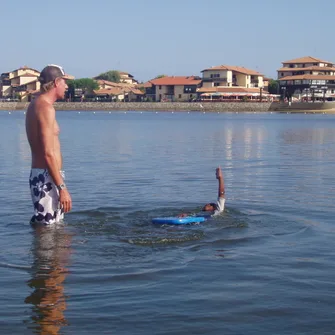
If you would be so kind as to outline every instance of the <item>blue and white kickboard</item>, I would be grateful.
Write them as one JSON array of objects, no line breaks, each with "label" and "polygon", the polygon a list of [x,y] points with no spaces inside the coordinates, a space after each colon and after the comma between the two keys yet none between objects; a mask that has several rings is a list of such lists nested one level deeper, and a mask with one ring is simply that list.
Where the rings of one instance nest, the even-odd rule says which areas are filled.
[{"label": "blue and white kickboard", "polygon": [[194,223],[198,223],[206,221],[206,218],[204,217],[186,216],[188,217],[164,217],[154,218],[152,219],[152,223],[157,224],[171,224],[178,225]]}]

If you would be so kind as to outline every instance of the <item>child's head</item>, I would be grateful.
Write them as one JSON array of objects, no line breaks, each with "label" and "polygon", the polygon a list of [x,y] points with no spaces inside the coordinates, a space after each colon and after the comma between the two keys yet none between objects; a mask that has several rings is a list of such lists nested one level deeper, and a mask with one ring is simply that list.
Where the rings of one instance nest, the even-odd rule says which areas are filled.
[{"label": "child's head", "polygon": [[205,205],[202,209],[202,211],[215,211],[217,209],[217,205],[214,203],[209,203]]}]

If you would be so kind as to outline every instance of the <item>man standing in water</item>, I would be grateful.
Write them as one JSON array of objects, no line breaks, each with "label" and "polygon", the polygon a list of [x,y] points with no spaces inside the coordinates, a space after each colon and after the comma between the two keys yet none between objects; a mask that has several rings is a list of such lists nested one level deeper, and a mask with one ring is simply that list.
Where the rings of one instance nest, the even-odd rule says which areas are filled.
[{"label": "man standing in water", "polygon": [[32,223],[39,223],[50,224],[58,222],[63,218],[64,214],[70,211],[72,207],[72,200],[64,181],[64,174],[62,170],[62,158],[59,137],[59,127],[55,117],[56,113],[53,104],[56,100],[64,98],[67,87],[65,79],[70,79],[65,73],[62,67],[55,65],[49,65],[44,68],[40,74],[39,80],[41,84],[41,94],[34,100],[29,105],[26,115],[26,131],[31,150],[32,160],[30,178],[29,182],[34,209],[34,214],[31,220]]}]

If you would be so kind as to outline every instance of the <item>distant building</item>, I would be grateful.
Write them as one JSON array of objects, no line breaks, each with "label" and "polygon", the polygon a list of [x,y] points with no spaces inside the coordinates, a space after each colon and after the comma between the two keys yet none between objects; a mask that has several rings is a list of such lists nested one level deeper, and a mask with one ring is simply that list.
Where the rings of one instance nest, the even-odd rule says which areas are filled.
[{"label": "distant building", "polygon": [[335,65],[331,62],[322,60],[314,57],[308,56],[282,62],[283,66],[277,70],[280,83],[281,93],[284,98],[290,98],[293,96],[297,96],[304,100],[321,100],[325,99],[330,100],[334,99],[335,95]]},{"label": "distant building", "polygon": [[124,83],[116,83],[104,80],[96,80],[99,86],[99,90],[94,90],[94,94],[98,99],[96,100],[105,101],[142,101],[144,94],[143,92],[136,88],[134,84]]},{"label": "distant building", "polygon": [[6,73],[2,73],[0,76],[0,98],[4,98],[11,97],[12,95],[12,91],[11,82],[9,78],[10,73],[8,72]]},{"label": "distant building", "polygon": [[40,83],[37,78],[36,79],[24,84],[22,84],[14,88],[15,93],[19,96],[20,96],[20,101],[25,101],[23,102],[30,101],[31,101],[32,96],[33,96],[40,91]]},{"label": "distant building", "polygon": [[200,86],[201,82],[201,78],[197,76],[166,76],[164,77],[150,80],[149,82],[142,84],[146,91],[146,97],[147,97],[154,101],[189,101],[197,98],[197,90]]},{"label": "distant building", "polygon": [[96,80],[96,81],[98,84],[100,89],[118,88],[122,89],[125,88],[135,87],[137,85],[126,83],[118,83],[105,80]]},{"label": "distant building", "polygon": [[255,88],[263,88],[264,85],[263,82],[264,75],[256,71],[248,69],[243,67],[235,66],[223,65],[219,65],[201,71],[203,75],[202,80],[202,87],[206,88],[209,87],[232,87]]},{"label": "distant building", "polygon": [[277,99],[276,95],[270,94],[265,90],[261,90],[258,88],[230,87],[202,87],[198,89],[198,95],[202,101],[231,102],[246,101],[244,102],[251,101],[249,102],[256,101],[273,101]]},{"label": "distant building", "polygon": [[244,67],[225,65],[219,65],[201,71],[203,75],[202,80],[202,87],[197,91],[202,100],[216,100],[220,101],[233,100],[258,100],[268,96],[267,87],[265,88],[264,75],[254,70],[248,69]]},{"label": "distant building", "polygon": [[263,86],[265,91],[268,91],[269,83],[272,79],[267,77],[263,77]]},{"label": "distant building", "polygon": [[22,101],[28,101],[30,92],[32,92],[40,89],[40,84],[38,79],[40,72],[32,68],[25,66],[12,71],[1,74],[0,79],[0,98],[11,98],[13,99],[18,98]]},{"label": "distant building", "polygon": [[138,83],[138,81],[134,79],[134,76],[126,72],[120,72],[119,70],[120,77],[120,81],[121,83],[136,84]]},{"label": "distant building", "polygon": [[128,101],[140,102],[143,101],[145,95],[146,94],[139,89],[137,88],[131,88],[129,92],[128,93]]},{"label": "distant building", "polygon": [[[138,82],[135,78],[134,80],[134,76],[126,72],[119,71],[115,71],[119,73],[120,77],[120,84],[128,84],[133,86],[137,84],[138,84]],[[96,76],[92,78],[95,80],[100,80],[102,79],[99,79],[99,76]]]},{"label": "distant building", "polygon": [[149,81],[147,82],[138,84],[137,87],[137,88],[141,88],[145,93],[145,98],[150,101],[156,101],[156,89],[154,85]]},{"label": "distant building", "polygon": [[25,66],[9,72],[0,74],[0,98],[5,99],[17,99],[23,102],[30,101],[40,90],[40,83],[38,79],[40,74],[38,70]]},{"label": "distant building", "polygon": [[112,87],[108,88],[103,88],[98,90],[94,90],[93,92],[96,97],[96,100],[99,101],[124,101],[126,93],[125,91],[120,89],[120,88],[115,87]]}]

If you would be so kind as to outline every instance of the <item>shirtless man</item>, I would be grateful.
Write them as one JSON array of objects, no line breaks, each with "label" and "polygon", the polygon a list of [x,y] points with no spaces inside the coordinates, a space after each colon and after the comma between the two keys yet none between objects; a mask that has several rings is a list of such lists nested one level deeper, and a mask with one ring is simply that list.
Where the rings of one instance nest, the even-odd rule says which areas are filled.
[{"label": "shirtless man", "polygon": [[64,181],[64,173],[62,170],[62,158],[59,137],[59,127],[55,117],[56,112],[52,104],[58,99],[63,99],[67,88],[66,80],[68,77],[60,66],[54,65],[49,65],[44,68],[40,74],[39,80],[41,84],[41,94],[34,100],[29,105],[26,115],[26,131],[31,150],[32,158],[31,170],[29,182],[34,209],[34,214],[31,220],[32,223],[39,223],[50,224],[58,222],[64,217],[64,214],[70,211],[72,207],[72,200]]}]

